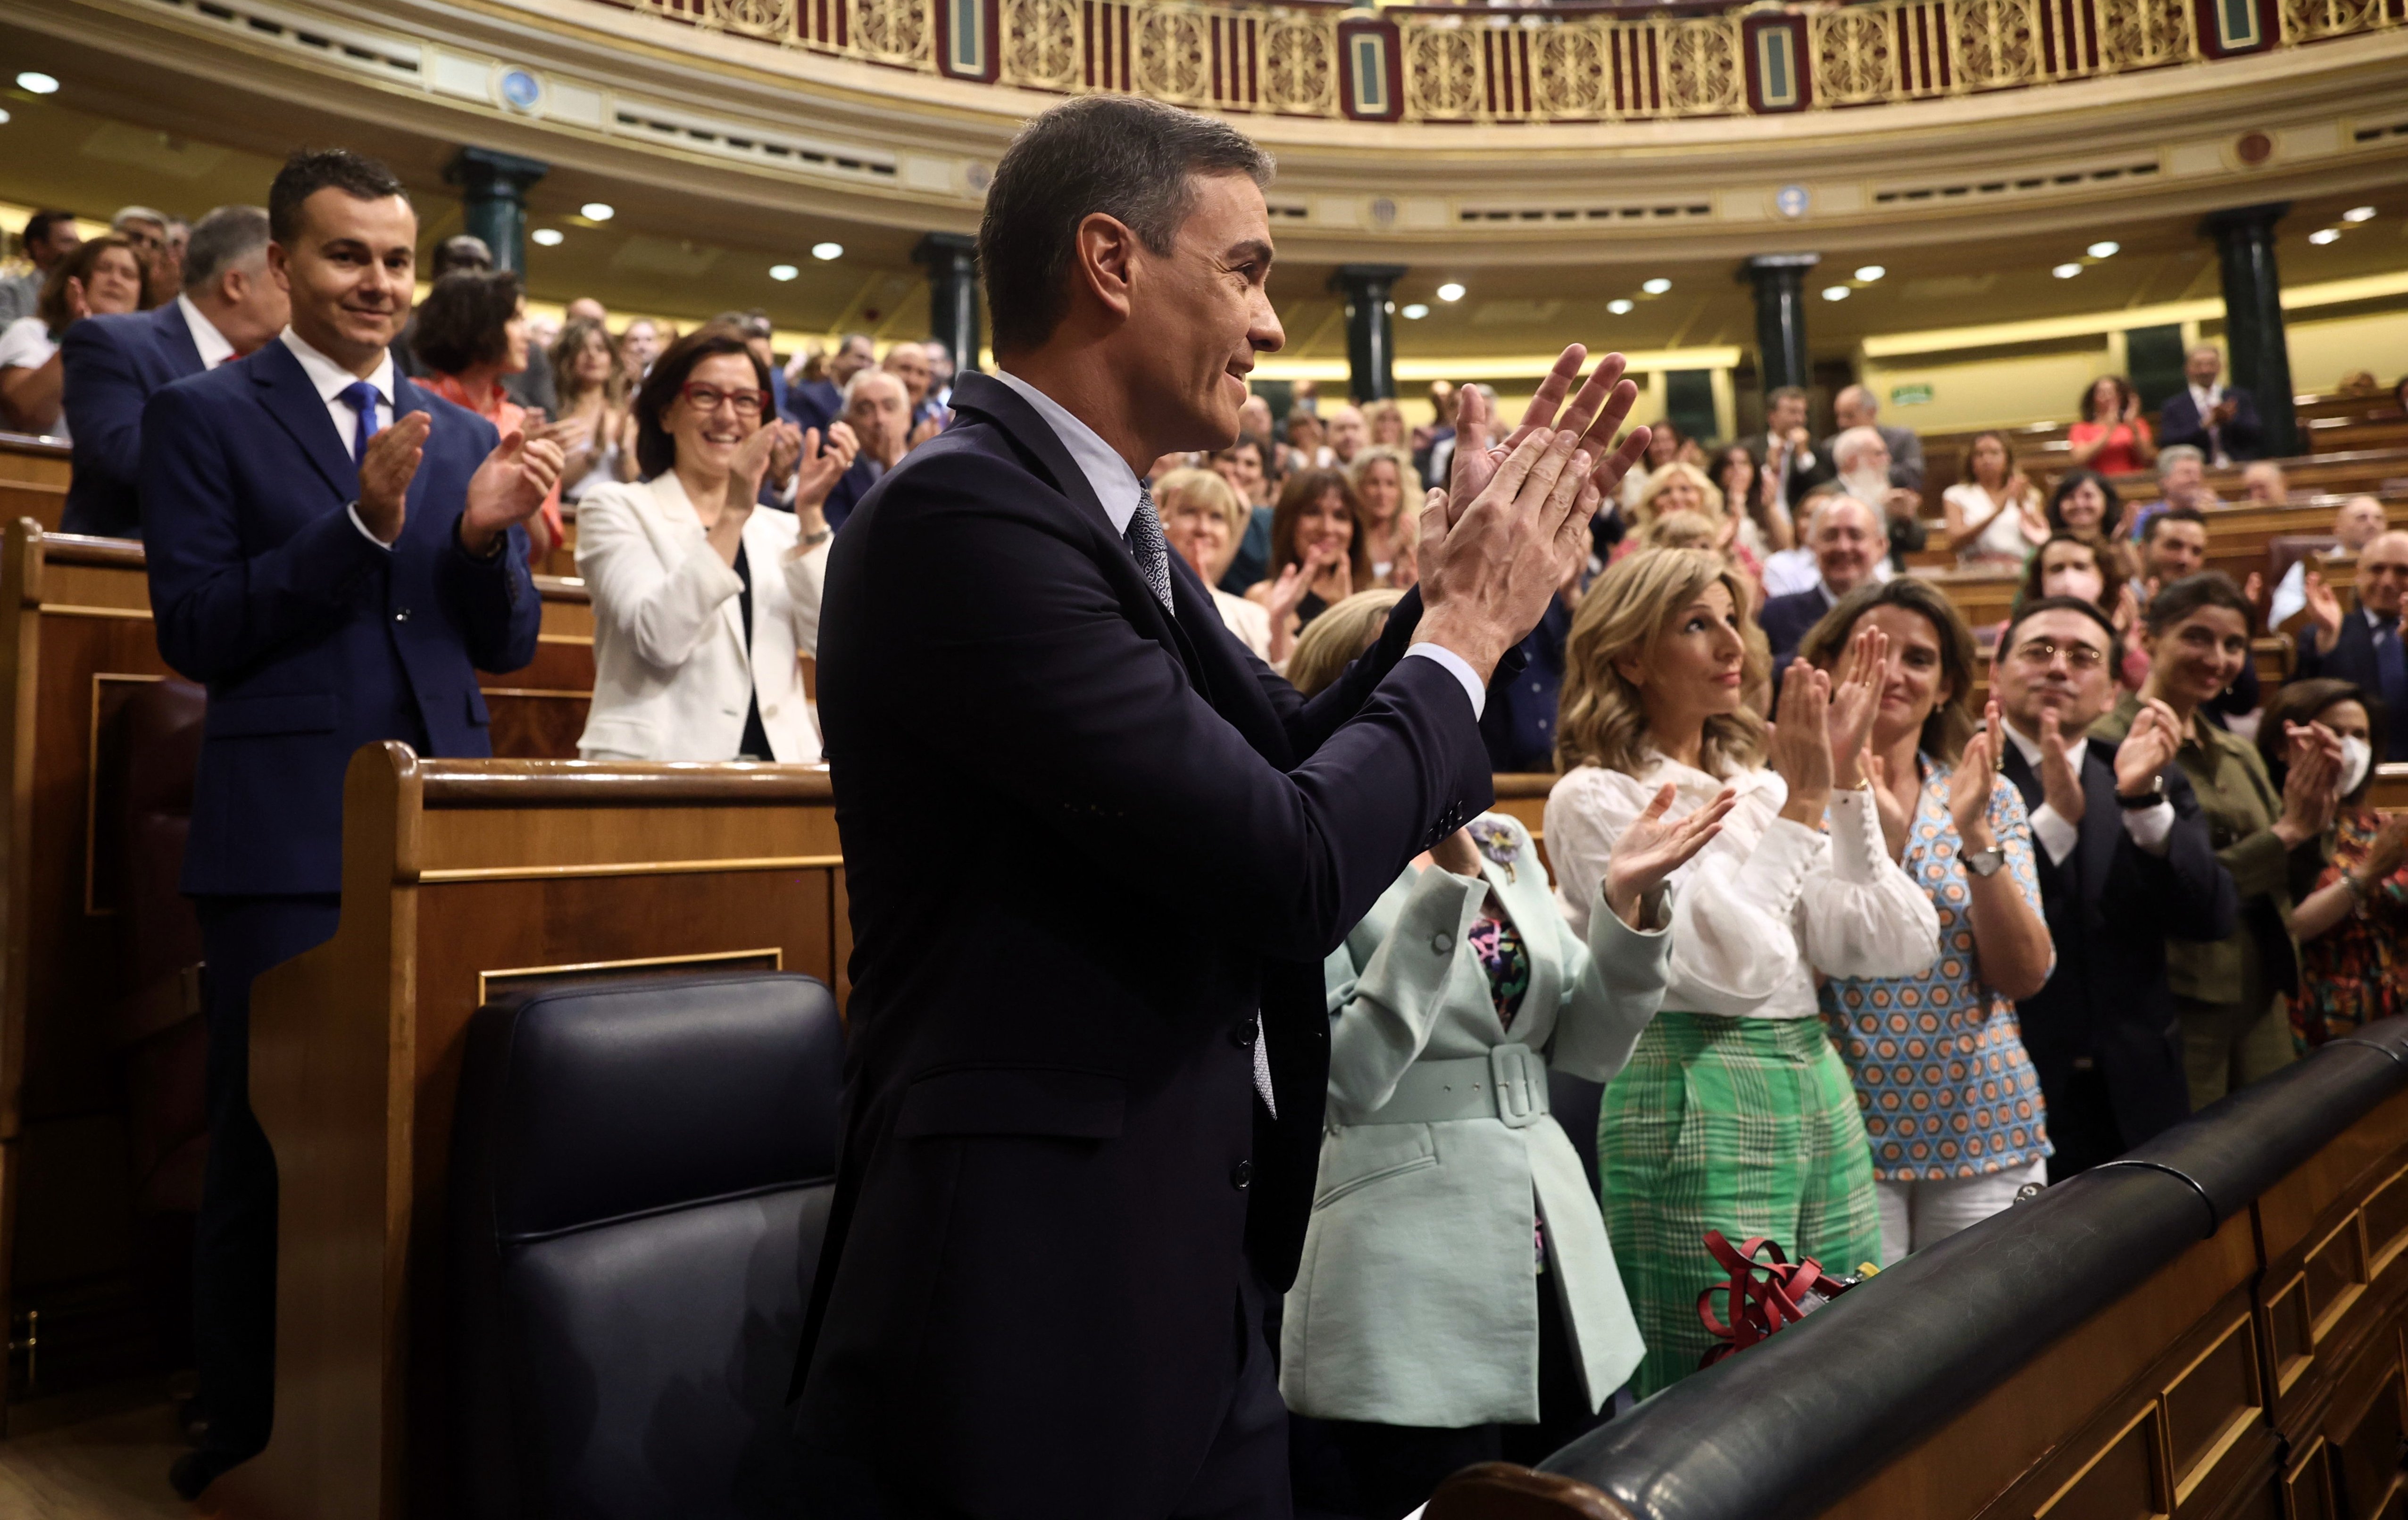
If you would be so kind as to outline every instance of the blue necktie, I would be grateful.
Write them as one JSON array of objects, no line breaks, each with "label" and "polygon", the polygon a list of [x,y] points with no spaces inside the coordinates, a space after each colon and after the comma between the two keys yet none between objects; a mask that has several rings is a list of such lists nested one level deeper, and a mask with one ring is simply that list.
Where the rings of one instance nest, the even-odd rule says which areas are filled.
[{"label": "blue necktie", "polygon": [[1168,609],[1173,609],[1170,577],[1168,568],[1167,542],[1147,484],[1140,481],[1140,497],[1124,536],[1151,590]]},{"label": "blue necktie", "polygon": [[355,466],[364,464],[369,439],[378,431],[377,409],[380,397],[377,388],[367,380],[358,380],[345,387],[338,395],[357,412],[360,423],[354,433],[353,452]]}]

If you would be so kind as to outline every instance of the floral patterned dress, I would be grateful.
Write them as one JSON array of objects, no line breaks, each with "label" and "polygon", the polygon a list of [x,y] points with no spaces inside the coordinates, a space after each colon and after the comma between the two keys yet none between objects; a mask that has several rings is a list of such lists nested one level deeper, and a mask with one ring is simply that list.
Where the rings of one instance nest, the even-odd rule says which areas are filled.
[{"label": "floral patterned dress", "polygon": [[[2365,1024],[2397,1015],[2403,1011],[2402,976],[2408,973],[2399,949],[2408,932],[2408,865],[2380,882],[2370,894],[2361,911],[2344,920],[2321,937],[2300,942],[2301,991],[2291,1009],[2294,1044],[2302,1053]],[[2339,815],[2330,862],[2318,879],[2317,887],[2329,886],[2364,861],[2383,824],[2379,813],[2362,805]]]},{"label": "floral patterned dress", "polygon": [[[1945,802],[1950,767],[1924,756],[1925,782],[1899,867],[1930,895],[1940,922],[1940,955],[1930,969],[1919,976],[1889,979],[1833,978],[1819,993],[1831,1038],[1854,1078],[1878,1181],[1898,1182],[1971,1178],[2029,1164],[2050,1154],[2041,1086],[2025,1049],[2014,1003],[1979,981],[1967,872],[1961,859],[1959,836]],[[2005,853],[2007,870],[2037,916],[2042,911],[2028,817],[2017,788],[2002,782],[1993,786],[1989,808],[1990,829]]]}]

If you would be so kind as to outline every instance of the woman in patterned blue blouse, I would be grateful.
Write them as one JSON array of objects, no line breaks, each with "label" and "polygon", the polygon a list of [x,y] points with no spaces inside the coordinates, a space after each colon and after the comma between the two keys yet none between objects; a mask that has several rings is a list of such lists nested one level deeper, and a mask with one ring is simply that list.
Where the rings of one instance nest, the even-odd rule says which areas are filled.
[{"label": "woman in patterned blue blouse", "polygon": [[1869,744],[1868,769],[1892,858],[1930,896],[1940,920],[1941,958],[1924,974],[1896,979],[1830,978],[1819,995],[1834,1041],[1852,1072],[1871,1148],[1886,1265],[2009,1206],[2024,1183],[2044,1182],[2049,1146],[2041,1087],[2021,1039],[2014,1002],[2040,991],[2053,968],[2053,949],[2042,913],[2029,823],[2017,788],[1995,783],[2001,731],[1995,703],[1977,732],[1971,703],[1976,659],[1970,631],[1951,603],[1928,582],[1905,577],[1862,589],[1841,601],[1802,640],[1799,657],[1828,666],[1867,621],[1887,635],[1891,662]]}]

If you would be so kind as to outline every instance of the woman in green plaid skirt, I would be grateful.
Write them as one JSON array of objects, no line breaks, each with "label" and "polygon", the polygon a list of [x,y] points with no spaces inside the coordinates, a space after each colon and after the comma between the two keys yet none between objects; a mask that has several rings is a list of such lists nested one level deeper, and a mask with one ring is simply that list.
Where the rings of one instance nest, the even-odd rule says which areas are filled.
[{"label": "woman in green plaid skirt", "polygon": [[1605,1218],[1647,1353],[1633,1384],[1642,1398],[1694,1371],[1712,1341],[1697,1315],[1698,1296],[1724,1277],[1701,1243],[1704,1232],[1767,1237],[1841,1273],[1878,1258],[1882,1243],[1870,1153],[1850,1078],[1822,1029],[1814,975],[1899,977],[1923,972],[1938,956],[1938,920],[1929,897],[1891,860],[1859,765],[1888,657],[1885,635],[1867,627],[1833,675],[1793,664],[1770,730],[1742,700],[1768,660],[1742,581],[1718,557],[1700,551],[1647,551],[1616,563],[1584,597],[1569,639],[1556,756],[1566,771],[1545,807],[1545,837],[1562,906],[1578,933],[1617,839],[1664,784],[1676,787],[1675,817],[1729,790],[1736,797],[1720,836],[1670,878],[1671,950],[1665,1006],[1604,1097],[1598,1143]]}]

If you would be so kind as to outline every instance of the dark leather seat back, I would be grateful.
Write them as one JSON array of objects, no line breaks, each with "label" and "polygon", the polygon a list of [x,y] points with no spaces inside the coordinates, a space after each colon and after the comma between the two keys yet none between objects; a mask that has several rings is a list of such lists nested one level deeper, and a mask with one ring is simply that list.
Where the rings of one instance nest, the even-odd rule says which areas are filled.
[{"label": "dark leather seat back", "polygon": [[843,1055],[843,1033],[828,989],[798,974],[631,979],[542,992],[481,1008],[471,1023],[454,1130],[450,1197],[456,1488],[461,1511],[475,1516],[723,1517],[792,1514],[785,1396],[832,1190]]}]

